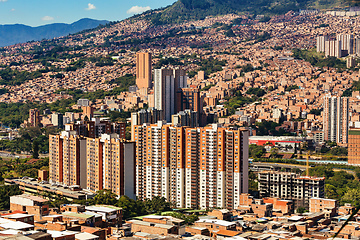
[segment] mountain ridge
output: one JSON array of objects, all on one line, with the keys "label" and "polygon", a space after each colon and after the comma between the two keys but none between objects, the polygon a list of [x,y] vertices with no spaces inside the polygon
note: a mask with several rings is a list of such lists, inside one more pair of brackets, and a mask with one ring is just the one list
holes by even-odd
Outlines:
[{"label": "mountain ridge", "polygon": [[55,23],[34,27],[22,24],[10,24],[0,25],[0,47],[2,47],[20,43],[24,43],[30,41],[38,41],[44,39],[49,39],[57,37],[60,37],[79,32],[83,30],[95,28],[101,25],[109,23],[109,21],[105,20],[97,20],[88,18],[84,18],[70,24],[62,23]]},{"label": "mountain ridge", "polygon": [[222,15],[234,13],[235,14],[240,14],[245,13],[258,15],[259,14],[271,15],[284,14],[289,11],[296,11],[300,9],[308,9],[319,8],[319,9],[348,6],[350,2],[343,0],[297,0],[293,1],[285,0],[255,0],[257,1],[249,0],[179,0],[171,5],[162,9],[157,13],[155,9],[153,14],[148,14],[147,18],[155,25],[179,23],[185,20],[199,20],[211,15],[215,16],[218,15]]}]

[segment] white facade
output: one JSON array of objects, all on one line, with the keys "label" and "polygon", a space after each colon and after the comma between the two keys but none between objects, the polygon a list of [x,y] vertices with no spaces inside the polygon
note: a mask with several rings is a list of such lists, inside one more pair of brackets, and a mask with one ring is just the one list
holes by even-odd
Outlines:
[{"label": "white facade", "polygon": [[330,95],[324,96],[324,113],[323,120],[324,140],[327,140],[339,143],[347,143],[348,136],[349,120],[349,98],[335,97]]},{"label": "white facade", "polygon": [[342,45],[341,41],[335,40],[328,40],[330,41],[325,41],[325,56],[328,57],[334,57],[338,58],[342,57],[341,50],[341,45]]},{"label": "white facade", "polygon": [[325,52],[325,41],[328,41],[329,39],[329,37],[327,36],[318,36],[317,39],[317,52]]}]

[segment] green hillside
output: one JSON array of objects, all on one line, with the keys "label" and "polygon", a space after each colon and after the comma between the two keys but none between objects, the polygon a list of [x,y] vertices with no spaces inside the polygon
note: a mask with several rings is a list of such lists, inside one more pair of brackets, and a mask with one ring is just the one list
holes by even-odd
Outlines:
[{"label": "green hillside", "polygon": [[152,23],[156,25],[171,23],[180,23],[186,20],[194,20],[203,19],[207,16],[213,15],[211,16],[222,15],[232,13],[264,14],[268,15],[279,14],[283,14],[291,10],[296,11],[300,9],[312,9],[314,8],[319,9],[340,8],[348,6],[350,2],[343,0],[298,0],[294,1],[286,0],[213,0],[178,0],[178,1],[160,11],[155,11],[147,15],[147,18],[151,19]]}]

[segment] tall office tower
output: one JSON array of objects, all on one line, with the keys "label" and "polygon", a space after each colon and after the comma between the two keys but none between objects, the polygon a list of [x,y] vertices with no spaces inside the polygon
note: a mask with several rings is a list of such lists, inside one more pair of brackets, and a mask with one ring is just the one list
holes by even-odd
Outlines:
[{"label": "tall office tower", "polygon": [[136,173],[137,195],[140,199],[151,198],[155,196],[161,196],[172,202],[176,202],[177,207],[196,208],[207,208],[216,207],[232,209],[239,205],[240,194],[248,192],[248,130],[237,130],[215,126],[204,128],[179,127],[159,122],[155,124],[135,125],[136,157]]},{"label": "tall office tower", "polygon": [[[78,185],[84,188],[86,187],[86,172],[83,171],[86,170],[86,156],[85,139],[74,134],[70,132],[63,131],[60,135],[49,135],[49,177],[52,181],[57,183],[61,183],[68,186]],[[80,176],[84,176],[81,178]]]},{"label": "tall office tower", "polygon": [[342,45],[341,41],[335,40],[327,40],[329,41],[325,41],[325,56],[328,57],[335,57],[339,58],[343,56],[342,55],[341,49],[342,51],[341,45]]},{"label": "tall office tower", "polygon": [[35,127],[39,125],[40,123],[40,113],[38,109],[36,108],[34,109],[30,109],[29,112],[29,117],[28,122],[30,126]]},{"label": "tall office tower", "polygon": [[175,92],[182,88],[187,88],[187,78],[186,71],[181,69],[174,69],[173,72],[175,84]]},{"label": "tall office tower", "polygon": [[348,163],[354,165],[360,165],[360,129],[359,129],[354,128],[349,130],[348,157]]},{"label": "tall office tower", "polygon": [[168,122],[172,121],[171,120],[171,115],[175,114],[175,78],[173,74],[173,70],[167,69],[155,69],[154,76],[154,103],[155,109],[164,111],[163,112],[164,119]]},{"label": "tall office tower", "polygon": [[341,41],[341,49],[343,50],[347,50],[348,52],[348,54],[353,54],[354,44],[354,36],[351,34],[339,34],[341,35],[337,35],[337,40],[340,41]]},{"label": "tall office tower", "polygon": [[327,140],[343,144],[347,144],[348,142],[349,114],[349,99],[345,97],[333,97],[330,95],[324,96],[324,109],[323,122],[324,140]]},{"label": "tall office tower", "polygon": [[175,70],[167,69],[155,69],[154,74],[154,105],[155,109],[163,111],[163,119],[170,123],[171,119],[171,116],[181,110],[179,106],[177,106],[178,102],[177,98],[178,92],[183,88],[187,88],[187,80],[186,71],[179,69],[173,69]]},{"label": "tall office tower", "polygon": [[136,84],[139,89],[145,88],[149,88],[151,87],[152,75],[152,60],[151,53],[142,53],[138,52],[136,55],[137,59],[136,60]]},{"label": "tall office tower", "polygon": [[50,167],[49,176],[50,182],[63,184],[68,186],[73,185],[78,185],[94,192],[103,189],[111,189],[114,194],[121,195],[126,195],[135,200],[135,143],[120,139],[117,134],[104,134],[99,138],[86,138],[79,136],[73,131],[64,131],[59,135],[49,135],[49,163]]},{"label": "tall office tower", "polygon": [[318,36],[317,39],[317,52],[325,52],[325,41],[328,41],[329,39],[329,37],[327,36]]}]

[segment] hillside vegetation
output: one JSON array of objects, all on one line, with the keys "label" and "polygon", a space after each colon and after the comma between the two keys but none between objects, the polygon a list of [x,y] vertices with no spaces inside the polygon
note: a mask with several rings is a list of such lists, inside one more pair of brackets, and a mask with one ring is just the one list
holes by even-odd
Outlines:
[{"label": "hillside vegetation", "polygon": [[246,13],[258,15],[259,14],[271,15],[276,14],[283,14],[291,10],[296,11],[300,9],[325,9],[337,7],[344,7],[349,5],[349,2],[341,0],[329,1],[331,0],[299,0],[295,1],[283,0],[259,0],[255,1],[247,0],[180,0],[160,11],[155,11],[151,14],[147,15],[151,20],[153,24],[157,25],[173,23],[181,23],[185,20],[196,20],[203,19],[207,16],[223,15],[233,13]]}]

